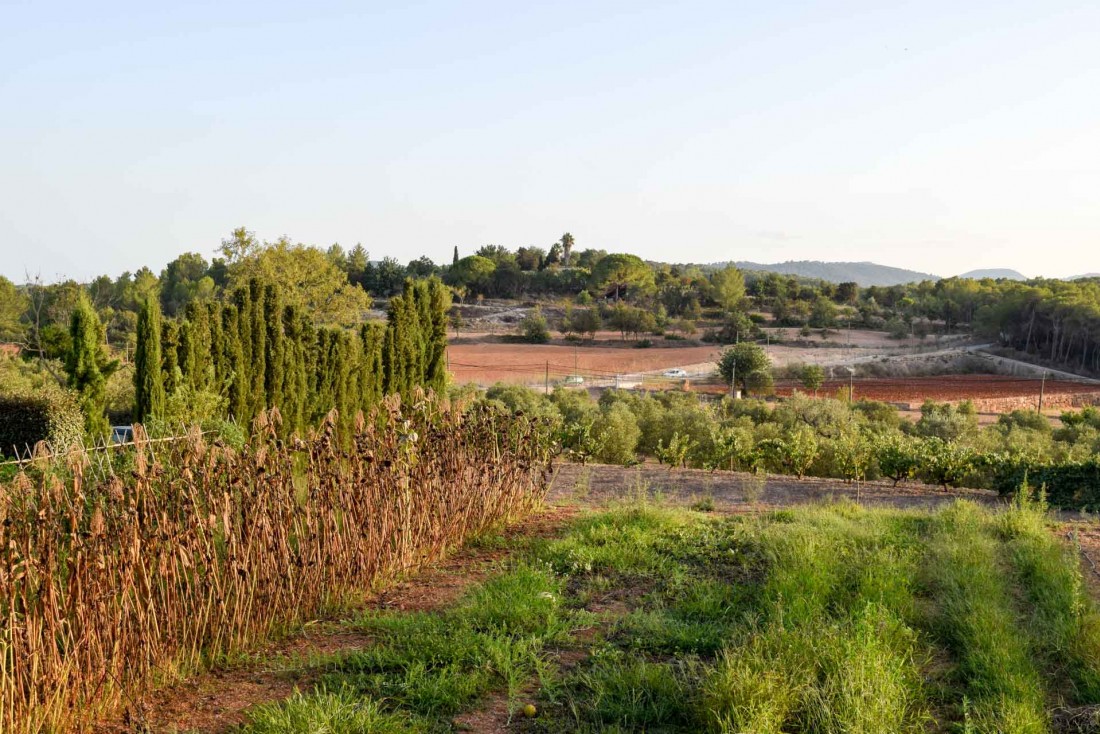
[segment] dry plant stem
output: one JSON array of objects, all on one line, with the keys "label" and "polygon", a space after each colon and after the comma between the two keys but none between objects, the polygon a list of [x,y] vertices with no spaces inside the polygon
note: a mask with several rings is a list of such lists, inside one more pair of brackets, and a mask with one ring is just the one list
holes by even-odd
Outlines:
[{"label": "dry plant stem", "polygon": [[128,477],[91,482],[87,455],[15,479],[0,489],[0,598],[3,626],[0,641],[0,731],[15,733],[79,730],[104,712],[125,705],[139,718],[144,687],[161,671],[194,669],[213,659],[240,651],[270,632],[311,619],[357,592],[435,559],[473,533],[522,515],[542,501],[552,463],[548,428],[540,421],[481,408],[464,412],[420,392],[406,405],[392,397],[370,416],[358,418],[353,436],[338,437],[335,413],[305,439],[279,440],[276,410],[257,418],[251,442],[239,452],[194,432],[187,440],[154,445],[136,427],[133,470]]}]

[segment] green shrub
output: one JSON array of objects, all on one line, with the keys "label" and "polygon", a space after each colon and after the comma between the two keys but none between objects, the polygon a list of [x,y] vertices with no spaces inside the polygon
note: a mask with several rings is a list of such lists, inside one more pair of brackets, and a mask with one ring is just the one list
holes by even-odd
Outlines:
[{"label": "green shrub", "polygon": [[33,392],[18,392],[0,396],[0,455],[23,454],[40,441],[47,441],[56,449],[63,449],[82,441],[84,420],[74,393],[60,388],[44,387]]},{"label": "green shrub", "polygon": [[547,343],[550,339],[550,332],[546,319],[542,314],[540,308],[536,307],[533,311],[526,316],[520,323],[520,334],[523,341],[530,343]]},{"label": "green shrub", "polygon": [[1006,429],[1021,428],[1050,434],[1052,430],[1050,423],[1046,417],[1036,411],[1026,410],[1015,410],[1010,413],[999,415],[997,423],[998,427]]},{"label": "green shrub", "polygon": [[630,464],[636,460],[635,450],[641,433],[634,415],[624,403],[617,403],[602,412],[594,421],[592,430],[598,435],[600,445],[595,457],[601,462],[616,464]]},{"label": "green shrub", "polygon": [[894,433],[878,437],[874,444],[875,456],[881,475],[892,480],[895,486],[901,481],[910,479],[914,477],[921,463],[921,455],[920,448],[912,438],[900,433]]}]

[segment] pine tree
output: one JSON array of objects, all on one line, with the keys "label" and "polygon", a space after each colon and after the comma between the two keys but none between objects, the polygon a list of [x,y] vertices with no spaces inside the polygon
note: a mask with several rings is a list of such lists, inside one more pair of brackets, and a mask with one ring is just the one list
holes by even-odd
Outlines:
[{"label": "pine tree", "polygon": [[134,420],[141,423],[163,415],[166,397],[162,369],[161,328],[161,315],[159,299],[150,295],[143,302],[138,315],[134,378],[135,390]]}]

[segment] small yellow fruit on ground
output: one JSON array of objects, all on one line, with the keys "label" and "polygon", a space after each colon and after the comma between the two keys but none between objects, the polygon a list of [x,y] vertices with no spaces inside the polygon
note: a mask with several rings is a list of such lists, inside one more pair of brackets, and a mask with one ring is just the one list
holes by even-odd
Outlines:
[{"label": "small yellow fruit on ground", "polygon": [[525,717],[529,718],[533,718],[537,715],[537,710],[535,706],[531,704],[528,704],[523,707],[523,713]]}]

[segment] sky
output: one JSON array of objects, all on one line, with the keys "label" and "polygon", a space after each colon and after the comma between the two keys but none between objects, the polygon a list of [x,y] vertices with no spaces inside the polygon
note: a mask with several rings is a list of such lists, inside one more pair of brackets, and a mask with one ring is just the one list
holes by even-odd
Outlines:
[{"label": "sky", "polygon": [[0,0],[0,274],[21,282],[26,274],[84,279],[150,266],[156,272],[185,250],[210,256],[235,227],[318,246],[363,244],[373,258],[449,260],[454,246],[465,256],[484,244],[549,246],[568,230],[578,245],[673,262],[821,260],[872,261],[947,276],[976,268],[1005,267],[1056,278],[1100,269],[1100,3],[1047,1],[889,2],[461,2],[100,2]]}]

